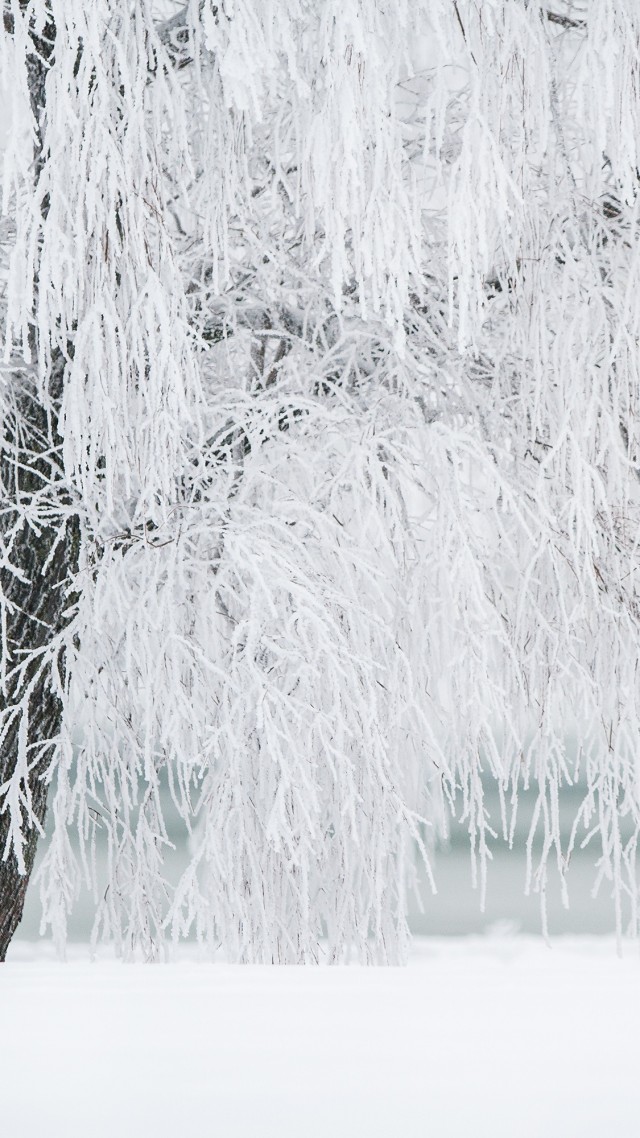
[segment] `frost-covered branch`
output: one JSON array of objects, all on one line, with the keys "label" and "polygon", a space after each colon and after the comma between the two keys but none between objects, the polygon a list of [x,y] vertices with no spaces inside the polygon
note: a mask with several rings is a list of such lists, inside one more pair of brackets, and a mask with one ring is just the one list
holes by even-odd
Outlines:
[{"label": "frost-covered branch", "polygon": [[[61,936],[81,878],[97,890],[96,928],[129,952],[156,953],[166,936],[192,932],[243,960],[371,959],[400,960],[406,945],[406,895],[416,855],[426,860],[453,811],[468,827],[474,872],[483,889],[495,831],[513,834],[521,786],[536,785],[537,804],[528,847],[528,885],[543,896],[552,863],[562,878],[576,841],[598,843],[597,870],[618,899],[618,926],[637,924],[636,840],[640,813],[635,757],[638,636],[638,316],[638,20],[623,0],[553,11],[535,4],[307,2],[189,3],[173,14],[149,0],[126,11],[114,0],[6,5],[1,63],[10,80],[12,129],[2,164],[8,257],[2,269],[5,453],[18,456],[5,502],[7,620],[20,618],[10,588],[36,588],[11,552],[26,535],[47,533],[46,574],[63,546],[70,606],[46,644],[28,631],[34,672],[6,626],[7,730],[17,729],[43,665],[65,709],[60,724],[20,750],[22,766],[4,793],[14,846],[26,832],[30,754],[42,756],[53,783],[54,832],[41,873],[46,918]],[[190,837],[189,857],[176,884],[165,869],[171,816]],[[559,800],[568,783],[583,787],[583,801],[568,845],[560,829]],[[488,819],[484,795],[488,777],[500,788],[501,819]],[[42,429],[23,433],[31,413],[23,397],[41,407]],[[81,547],[63,544],[75,524]],[[41,479],[23,496],[19,481]]]},{"label": "frost-covered branch", "polygon": [[554,12],[553,10],[547,9],[545,14],[548,21],[564,28],[579,29],[585,28],[586,22],[581,19],[576,19],[564,14]]}]

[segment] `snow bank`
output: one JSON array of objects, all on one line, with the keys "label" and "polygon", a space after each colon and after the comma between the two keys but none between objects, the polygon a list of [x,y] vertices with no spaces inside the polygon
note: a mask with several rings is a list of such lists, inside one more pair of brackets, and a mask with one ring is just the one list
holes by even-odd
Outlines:
[{"label": "snow bank", "polygon": [[640,970],[636,947],[617,959],[613,940],[579,938],[560,940],[551,949],[535,938],[418,941],[407,969],[233,967],[200,963],[193,950],[184,952],[176,964],[145,967],[118,964],[105,954],[92,965],[78,948],[67,965],[57,964],[49,947],[16,942],[0,975],[0,1081],[2,1138],[176,1138],[204,1134],[225,1138],[520,1138],[561,1136],[633,1138],[639,1133],[640,1097],[636,1044],[640,1009]]}]

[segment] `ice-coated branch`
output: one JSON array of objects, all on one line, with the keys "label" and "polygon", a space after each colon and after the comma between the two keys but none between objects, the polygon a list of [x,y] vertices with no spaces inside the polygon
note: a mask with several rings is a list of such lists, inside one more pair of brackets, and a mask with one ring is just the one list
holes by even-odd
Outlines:
[{"label": "ice-coated branch", "polygon": [[564,14],[554,12],[554,11],[546,8],[545,15],[547,20],[566,29],[582,29],[586,27],[586,21],[582,19],[576,19]]},{"label": "ice-coated branch", "polygon": [[[37,811],[30,772],[40,763],[52,781],[53,836],[40,873],[46,917],[61,938],[81,878],[96,890],[96,935],[112,937],[124,953],[158,954],[167,938],[192,934],[244,961],[398,960],[407,948],[406,895],[418,856],[427,862],[453,811],[468,829],[473,871],[483,891],[496,831],[512,837],[521,787],[535,786],[537,801],[528,844],[528,885],[543,897],[554,865],[564,884],[571,850],[585,838],[596,847],[597,872],[616,897],[618,927],[636,927],[638,806],[636,666],[640,633],[637,571],[638,485],[638,181],[640,130],[637,19],[622,0],[589,6],[580,41],[552,30],[583,29],[582,15],[515,3],[250,0],[234,6],[190,3],[168,18],[165,6],[142,0],[125,13],[117,0],[6,4],[1,47],[14,117],[3,160],[4,210],[2,281],[3,539],[5,743],[14,731],[19,759],[3,782],[4,822],[18,852]],[[23,738],[46,674],[65,714],[36,739]],[[40,641],[37,620],[17,637],[26,595],[64,593],[69,590]],[[582,801],[569,841],[562,832],[559,802],[566,785],[577,785]],[[172,826],[189,837],[182,865],[168,866]],[[498,785],[502,817],[487,818],[486,780]],[[26,562],[26,547],[42,550],[37,574]]]}]

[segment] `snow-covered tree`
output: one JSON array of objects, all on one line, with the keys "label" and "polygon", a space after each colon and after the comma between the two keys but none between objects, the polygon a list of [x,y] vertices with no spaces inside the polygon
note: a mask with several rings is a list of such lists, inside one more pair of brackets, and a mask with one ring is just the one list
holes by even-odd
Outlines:
[{"label": "snow-covered tree", "polygon": [[[593,840],[598,874],[612,881],[620,926],[637,923],[639,589],[638,584],[639,209],[640,11],[633,0],[589,0],[550,7],[534,0],[195,0],[179,6],[154,0],[5,0],[0,66],[12,122],[3,157],[2,618],[0,953],[16,929],[50,787],[53,834],[40,874],[45,919],[61,942],[82,874],[97,888],[95,933],[152,956],[167,935],[196,934],[245,961],[402,958],[407,943],[406,902],[417,848],[424,860],[452,810],[468,823],[473,860],[484,886],[490,829],[482,779],[491,774],[501,790],[503,832],[513,831],[520,786],[535,784],[538,795],[529,848],[529,881],[543,897],[550,858],[564,875],[576,841]],[[166,801],[190,833],[191,859],[176,886],[165,878]],[[557,798],[563,784],[581,780],[585,797],[567,847],[561,843]],[[96,881],[95,842],[107,844],[108,881]],[[81,837],[80,865],[68,838],[74,826]],[[537,865],[530,856],[537,830],[544,838]],[[568,734],[579,737],[577,757],[569,760]]]}]

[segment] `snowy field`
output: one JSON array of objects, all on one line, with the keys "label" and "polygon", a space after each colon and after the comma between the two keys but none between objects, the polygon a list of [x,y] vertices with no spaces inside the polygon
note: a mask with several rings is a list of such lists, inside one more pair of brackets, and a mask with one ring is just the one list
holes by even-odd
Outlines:
[{"label": "snowy field", "polygon": [[74,947],[65,966],[56,961],[49,946],[16,941],[0,974],[0,1077],[2,1138],[178,1138],[205,1135],[220,1138],[634,1138],[640,1133],[640,963],[637,946],[628,945],[619,959],[612,939],[560,937],[550,948],[537,938],[418,939],[407,969],[235,967],[205,964],[188,948],[174,965],[122,965],[104,955],[92,965],[84,948]]}]

